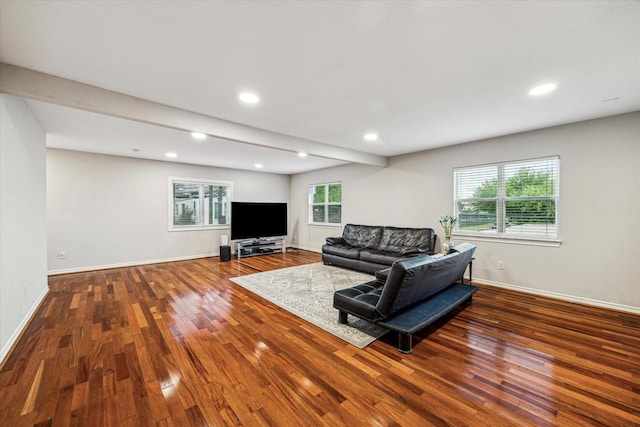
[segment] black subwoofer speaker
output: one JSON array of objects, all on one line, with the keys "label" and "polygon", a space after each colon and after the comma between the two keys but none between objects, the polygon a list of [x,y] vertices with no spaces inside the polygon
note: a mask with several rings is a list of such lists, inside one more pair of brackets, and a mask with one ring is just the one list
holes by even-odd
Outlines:
[{"label": "black subwoofer speaker", "polygon": [[230,246],[226,245],[222,245],[221,247],[220,245],[220,260],[223,261],[230,261],[231,257],[231,250]]}]

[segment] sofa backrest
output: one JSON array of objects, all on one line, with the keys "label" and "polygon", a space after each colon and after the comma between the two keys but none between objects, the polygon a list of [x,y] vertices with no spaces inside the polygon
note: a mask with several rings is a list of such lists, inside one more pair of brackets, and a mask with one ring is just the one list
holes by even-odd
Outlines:
[{"label": "sofa backrest", "polygon": [[425,252],[429,252],[433,251],[435,244],[435,231],[431,228],[410,228],[388,227],[383,227],[380,243],[378,249],[382,251],[396,253],[402,253],[419,248]]},{"label": "sofa backrest", "polygon": [[392,266],[375,309],[381,316],[386,318],[394,313],[425,299],[440,291],[456,281],[463,275],[475,251],[475,245],[464,243],[451,249],[447,255],[439,258],[433,258],[427,255],[423,255],[395,262]]},{"label": "sofa backrest", "polygon": [[364,225],[346,224],[343,231],[342,237],[348,245],[355,247],[370,249],[377,249],[379,245],[382,234],[383,226],[370,226]]},{"label": "sofa backrest", "polygon": [[436,236],[433,228],[405,228],[384,226],[376,226],[352,224],[346,224],[343,230],[342,237],[345,242],[351,246],[366,249],[373,249],[393,253],[418,252],[417,249],[426,252],[434,251]]}]

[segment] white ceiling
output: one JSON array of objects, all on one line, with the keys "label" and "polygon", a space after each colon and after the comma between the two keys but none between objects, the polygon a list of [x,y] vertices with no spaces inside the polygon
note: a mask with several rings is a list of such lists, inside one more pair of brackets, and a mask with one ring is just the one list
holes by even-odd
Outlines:
[{"label": "white ceiling", "polygon": [[[0,62],[6,63],[143,99],[299,139],[301,146],[310,141],[383,156],[390,156],[562,124],[640,110],[640,1],[515,1],[511,2],[419,1],[155,1],[133,2],[97,1],[0,1]],[[197,143],[184,131],[37,101],[28,103],[48,133],[48,146],[162,160],[166,151],[179,153],[176,161],[253,170],[256,162],[264,164],[264,171],[291,174],[345,163],[340,156],[298,158],[295,152],[271,148],[253,140],[251,144],[214,138]],[[526,94],[531,87],[547,81],[559,84],[554,93],[535,99]],[[236,97],[240,90],[255,90],[262,98],[256,106],[243,105]],[[377,131],[380,141],[364,142],[364,132]]]}]

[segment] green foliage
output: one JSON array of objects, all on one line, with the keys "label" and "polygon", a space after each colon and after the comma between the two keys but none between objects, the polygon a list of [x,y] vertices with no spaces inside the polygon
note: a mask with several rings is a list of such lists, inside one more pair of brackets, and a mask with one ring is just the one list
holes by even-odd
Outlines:
[{"label": "green foliage", "polygon": [[[529,200],[525,198],[548,197],[555,195],[555,183],[552,175],[544,171],[537,171],[526,167],[521,169],[505,182],[505,197],[512,200],[506,201],[505,209],[508,222],[515,224],[540,222],[545,223],[553,222],[555,218],[555,202],[548,200]],[[498,197],[497,179],[494,178],[486,181],[475,190],[473,198],[489,198],[494,199]],[[496,204],[495,200],[473,202],[467,205],[465,211],[470,212],[495,214]],[[518,201],[517,198],[524,198]]]},{"label": "green foliage", "polygon": [[443,228],[445,233],[446,238],[447,237],[451,237],[451,234],[454,227],[457,221],[457,218],[449,215],[445,216],[442,216],[439,222]]},{"label": "green foliage", "polygon": [[519,197],[526,196],[530,197],[535,196],[553,196],[555,192],[554,183],[552,176],[549,173],[541,171],[533,171],[528,168],[521,168],[513,177],[509,178],[506,184],[505,193],[506,197]]},{"label": "green foliage", "polygon": [[324,203],[325,201],[325,188],[326,188],[323,184],[322,186],[318,186],[314,187],[313,202],[314,203]]},{"label": "green foliage", "polygon": [[[497,183],[497,179],[495,178],[486,181],[480,186],[475,190],[473,197],[476,198],[488,198],[495,199],[498,194]],[[470,209],[475,212],[495,212],[496,205],[495,201],[479,201],[471,204]]]},{"label": "green foliage", "polygon": [[497,197],[498,193],[497,188],[497,178],[493,178],[484,182],[481,186],[476,189],[474,193],[474,198],[493,198]]},{"label": "green foliage", "polygon": [[[510,198],[527,197],[546,197],[555,195],[555,184],[553,178],[549,173],[541,171],[533,171],[528,168],[521,168],[518,173],[507,181],[505,191],[506,196]],[[547,200],[511,200],[506,203],[506,211],[508,220],[514,224],[523,223],[548,223],[554,221],[555,217],[555,202]]]},{"label": "green foliage", "polygon": [[[313,200],[313,204],[332,203],[341,203],[341,184],[331,184],[327,185],[319,185],[314,187]],[[327,196],[327,188],[328,190],[328,199]]]},{"label": "green foliage", "polygon": [[341,201],[341,184],[332,184],[328,186],[329,188],[329,197],[328,202],[331,203],[340,203]]}]

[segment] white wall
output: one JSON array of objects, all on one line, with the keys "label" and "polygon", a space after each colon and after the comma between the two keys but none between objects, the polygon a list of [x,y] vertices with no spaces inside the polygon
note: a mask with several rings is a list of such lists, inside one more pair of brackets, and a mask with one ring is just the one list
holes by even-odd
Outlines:
[{"label": "white wall", "polygon": [[4,358],[48,290],[47,283],[46,239],[46,183],[45,134],[22,99],[0,94],[0,299],[0,362]]},{"label": "white wall", "polygon": [[[640,269],[637,265],[640,257],[640,112],[628,114],[400,156],[392,158],[388,168],[349,165],[293,176],[291,182],[290,220],[298,232],[292,243],[302,248],[319,251],[326,236],[341,235],[341,228],[307,226],[307,203],[308,185],[333,181],[343,181],[343,222],[403,226],[428,226],[443,234],[438,221],[441,215],[452,214],[453,168],[502,161],[560,155],[561,203],[559,207],[560,248],[474,241],[478,248],[474,265],[474,280],[532,291],[615,308],[640,310]],[[505,270],[497,270],[497,260],[504,260]]]},{"label": "white wall", "polygon": [[[48,265],[51,273],[86,270],[114,266],[215,255],[219,255],[220,235],[230,235],[229,229],[182,231],[168,231],[168,177],[195,178],[233,182],[233,201],[289,202],[289,176],[283,175],[128,158],[63,150],[49,149],[47,153],[48,241]],[[60,251],[66,252],[66,259],[62,260],[57,257]]]}]

